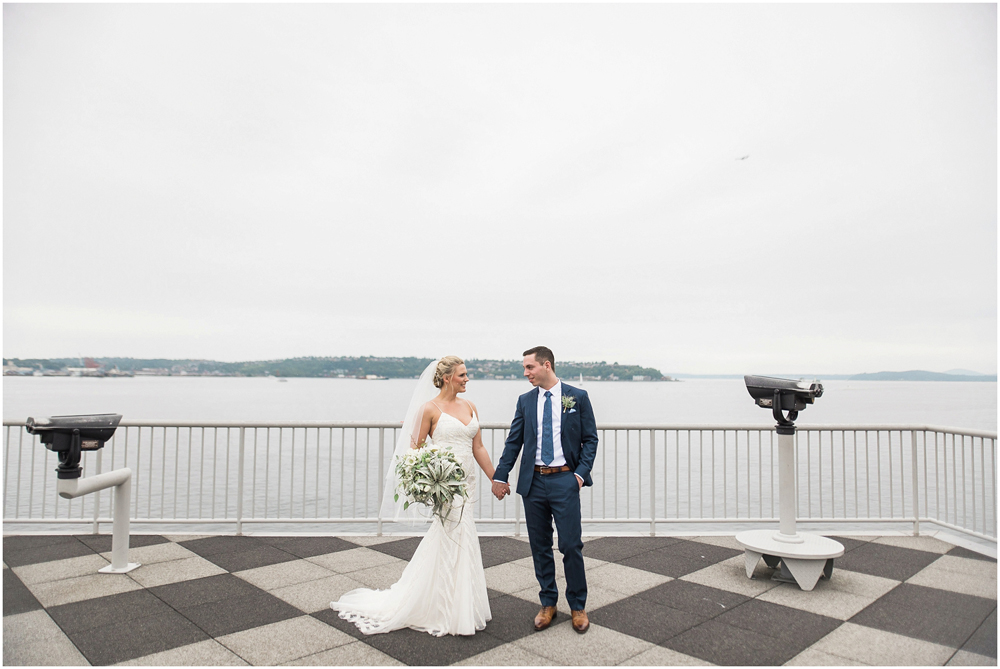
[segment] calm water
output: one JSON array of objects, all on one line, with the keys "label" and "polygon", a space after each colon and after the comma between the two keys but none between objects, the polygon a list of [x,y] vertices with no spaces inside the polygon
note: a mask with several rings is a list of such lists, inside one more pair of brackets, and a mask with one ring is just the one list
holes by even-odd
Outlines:
[{"label": "calm water", "polygon": [[[133,420],[224,421],[228,420],[401,421],[409,400],[415,380],[366,381],[350,379],[295,378],[282,382],[272,378],[148,377],[126,378],[3,377],[4,420],[22,420],[28,416],[115,412]],[[997,383],[857,381],[824,381],[825,395],[799,415],[798,424],[923,424],[997,431]],[[587,382],[583,386],[591,396],[599,423],[740,424],[772,424],[770,413],[754,406],[741,380],[693,379],[675,383]],[[527,381],[472,381],[465,396],[477,404],[482,422],[510,422],[518,395],[531,388]]]}]

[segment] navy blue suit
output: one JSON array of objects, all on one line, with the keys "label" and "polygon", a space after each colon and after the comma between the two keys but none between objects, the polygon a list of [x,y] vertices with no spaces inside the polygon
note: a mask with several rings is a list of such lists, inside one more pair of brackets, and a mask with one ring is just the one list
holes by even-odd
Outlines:
[{"label": "navy blue suit", "polygon": [[562,396],[571,398],[575,405],[567,410],[560,401],[552,407],[561,411],[561,443],[565,460],[572,471],[545,475],[534,471],[537,447],[538,387],[520,396],[505,446],[493,479],[506,482],[517,458],[521,453],[521,461],[516,492],[523,497],[525,518],[536,574],[540,587],[540,599],[543,606],[555,606],[558,600],[552,544],[554,520],[559,537],[559,549],[562,554],[567,583],[566,598],[572,610],[585,610],[587,590],[582,551],[579,475],[587,487],[593,485],[591,471],[595,462],[598,440],[595,418],[587,391],[562,383]]}]

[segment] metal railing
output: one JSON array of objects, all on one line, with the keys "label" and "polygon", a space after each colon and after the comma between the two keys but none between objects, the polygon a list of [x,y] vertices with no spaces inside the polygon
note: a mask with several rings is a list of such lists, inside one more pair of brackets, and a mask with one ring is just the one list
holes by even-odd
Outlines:
[{"label": "metal railing", "polygon": [[[211,527],[242,534],[245,526],[291,529],[305,525],[366,524],[379,533],[384,527],[378,516],[384,478],[400,423],[250,422],[123,422],[112,440],[100,451],[84,453],[84,476],[127,466],[133,469],[132,523]],[[798,522],[853,525],[865,523],[906,523],[918,534],[922,523],[930,523],[986,540],[996,542],[996,433],[925,426],[860,425],[799,427],[795,440]],[[777,441],[772,427],[750,426],[600,424],[600,443],[593,473],[594,485],[580,492],[584,524],[612,524],[654,533],[709,523],[777,523]],[[4,525],[90,524],[96,533],[101,524],[111,522],[110,493],[99,493],[68,502],[55,495],[56,456],[23,429],[23,422],[4,421]],[[489,483],[480,471],[474,509],[478,523],[518,534],[522,531],[521,503],[499,502],[489,494]],[[483,424],[483,441],[496,463],[507,435],[507,424]]]}]

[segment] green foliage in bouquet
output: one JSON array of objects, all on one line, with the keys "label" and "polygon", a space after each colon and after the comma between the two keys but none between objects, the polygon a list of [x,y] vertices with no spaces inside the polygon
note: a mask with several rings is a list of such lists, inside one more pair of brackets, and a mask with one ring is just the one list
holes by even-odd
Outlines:
[{"label": "green foliage in bouquet", "polygon": [[401,493],[406,498],[404,509],[408,508],[411,503],[419,503],[431,507],[434,515],[444,522],[457,497],[467,498],[466,474],[452,451],[447,449],[441,449],[421,443],[418,449],[411,449],[404,455],[397,458],[396,471],[399,481],[394,498],[398,503]]}]

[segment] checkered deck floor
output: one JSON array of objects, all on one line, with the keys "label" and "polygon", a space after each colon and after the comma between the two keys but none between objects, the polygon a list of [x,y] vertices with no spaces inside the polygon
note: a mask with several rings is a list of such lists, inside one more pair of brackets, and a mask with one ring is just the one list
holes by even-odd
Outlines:
[{"label": "checkered deck floor", "polygon": [[493,618],[486,630],[469,637],[436,637],[408,630],[366,637],[336,616],[328,603],[355,587],[386,588],[398,579],[420,538],[360,537],[246,537],[132,536],[129,559],[144,566],[123,576],[96,573],[110,561],[110,536],[10,536],[3,539],[3,664],[272,665],[659,665],[692,664],[749,665],[890,665],[997,664],[997,561],[929,537],[837,537],[846,547],[830,581],[822,580],[811,593],[769,580],[772,573],[761,561],[752,580],[745,576],[742,552],[731,537],[588,537],[585,546],[591,628],[585,636],[573,633],[564,599],[553,627],[535,634],[531,622],[540,605],[527,542],[510,537],[482,537],[481,542]]}]

